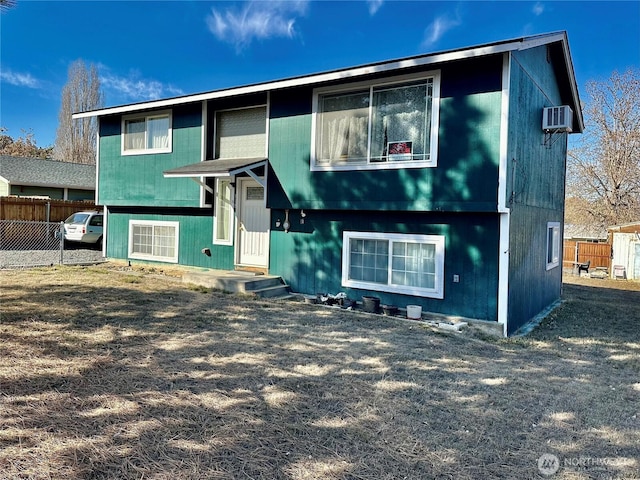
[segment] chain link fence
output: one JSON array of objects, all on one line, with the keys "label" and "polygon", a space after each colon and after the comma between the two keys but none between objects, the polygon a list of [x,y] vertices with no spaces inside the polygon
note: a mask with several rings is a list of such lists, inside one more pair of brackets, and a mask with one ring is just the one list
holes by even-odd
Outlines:
[{"label": "chain link fence", "polygon": [[40,222],[32,221],[0,220],[0,268],[14,268],[44,266],[48,266],[56,264],[75,264],[96,263],[104,260],[101,251],[80,247],[75,248],[65,245],[63,222]]}]

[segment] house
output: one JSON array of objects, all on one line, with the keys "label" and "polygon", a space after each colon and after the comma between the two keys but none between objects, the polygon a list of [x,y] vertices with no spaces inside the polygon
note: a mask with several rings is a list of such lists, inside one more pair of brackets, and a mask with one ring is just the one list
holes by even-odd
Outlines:
[{"label": "house", "polygon": [[95,195],[96,169],[95,165],[88,165],[35,158],[0,155],[0,196],[36,196],[47,197],[51,199],[70,200],[93,200]]},{"label": "house", "polygon": [[106,206],[106,255],[112,258],[171,263],[224,270],[254,269],[283,277],[297,293],[344,292],[351,298],[375,295],[386,305],[419,305],[427,312],[497,323],[508,336],[559,299],[561,290],[561,252],[567,134],[582,132],[583,121],[566,32],[559,32],[404,58],[275,81],[79,113],[74,118],[97,117],[99,123],[98,184],[96,203]]},{"label": "house", "polygon": [[608,242],[608,237],[607,230],[594,225],[569,224],[565,224],[563,237],[566,242],[567,240],[574,241],[589,242],[593,243]]}]

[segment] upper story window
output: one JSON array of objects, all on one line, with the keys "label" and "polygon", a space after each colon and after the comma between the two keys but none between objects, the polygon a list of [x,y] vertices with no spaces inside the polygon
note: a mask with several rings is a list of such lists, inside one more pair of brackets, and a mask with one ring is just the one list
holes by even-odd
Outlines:
[{"label": "upper story window", "polygon": [[312,170],[342,170],[436,166],[439,95],[439,72],[399,77],[379,83],[359,83],[340,90],[317,89],[314,96],[314,140],[312,144]]},{"label": "upper story window", "polygon": [[172,121],[171,112],[155,112],[157,113],[145,115],[125,116],[122,121],[122,155],[140,154],[161,153],[169,153],[172,149]]},{"label": "upper story window", "polygon": [[266,106],[255,107],[232,110],[225,110],[216,112],[216,119],[215,158],[261,158],[266,156],[267,146],[267,111]]}]

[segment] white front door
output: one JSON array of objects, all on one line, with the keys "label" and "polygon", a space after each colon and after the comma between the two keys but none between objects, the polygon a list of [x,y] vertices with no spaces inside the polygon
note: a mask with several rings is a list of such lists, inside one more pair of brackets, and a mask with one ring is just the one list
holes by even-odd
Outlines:
[{"label": "white front door", "polygon": [[265,206],[265,189],[254,180],[249,178],[238,178],[237,183],[239,187],[238,204],[238,222],[237,261],[238,265],[268,267],[270,212]]}]

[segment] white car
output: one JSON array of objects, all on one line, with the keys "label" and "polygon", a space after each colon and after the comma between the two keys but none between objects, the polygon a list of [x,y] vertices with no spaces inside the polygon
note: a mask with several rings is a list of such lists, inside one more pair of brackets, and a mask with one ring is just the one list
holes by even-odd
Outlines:
[{"label": "white car", "polygon": [[85,211],[75,213],[68,217],[64,223],[64,240],[67,242],[74,242],[94,245],[98,249],[102,249],[103,231],[103,213],[95,211]]}]

